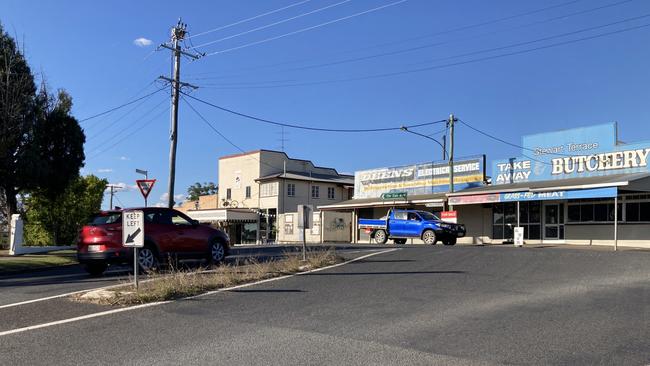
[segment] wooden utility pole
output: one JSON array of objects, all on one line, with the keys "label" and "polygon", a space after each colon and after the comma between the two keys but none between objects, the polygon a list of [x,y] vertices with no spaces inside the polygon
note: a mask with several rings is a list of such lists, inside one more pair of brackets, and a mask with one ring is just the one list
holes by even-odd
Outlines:
[{"label": "wooden utility pole", "polygon": [[168,198],[168,207],[173,209],[174,203],[174,190],[175,178],[176,152],[178,136],[177,128],[178,126],[178,106],[180,87],[190,84],[180,83],[180,63],[181,55],[185,55],[195,59],[199,59],[200,55],[195,55],[181,50],[180,42],[185,38],[187,25],[183,23],[179,19],[178,23],[171,31],[171,45],[163,44],[159,47],[167,48],[173,52],[174,62],[174,68],[172,78],[160,77],[159,78],[170,82],[172,90],[171,101],[172,106],[170,140],[169,167]]}]

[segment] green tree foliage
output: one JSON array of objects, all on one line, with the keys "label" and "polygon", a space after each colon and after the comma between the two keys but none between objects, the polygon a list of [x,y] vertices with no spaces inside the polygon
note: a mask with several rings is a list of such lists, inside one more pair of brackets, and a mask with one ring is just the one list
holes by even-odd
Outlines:
[{"label": "green tree foliage", "polygon": [[85,158],[83,151],[85,136],[76,119],[70,115],[72,103],[71,97],[62,90],[55,96],[48,92],[44,82],[38,91],[33,76],[25,58],[13,39],[0,27],[0,195],[2,195],[0,210],[5,219],[17,211],[16,194],[27,192],[55,197],[63,192],[71,181],[76,178]]},{"label": "green tree foliage", "polygon": [[210,195],[218,193],[218,187],[212,182],[204,182],[203,185],[197,181],[187,189],[188,196],[187,199],[191,201],[198,200],[198,197],[204,195]]},{"label": "green tree foliage", "polygon": [[87,221],[90,216],[100,210],[106,185],[108,181],[92,175],[82,177],[78,177],[69,184],[62,194],[55,197],[50,197],[42,191],[30,195],[25,201],[26,213],[25,240],[27,244],[48,245],[70,245],[74,243],[78,235],[78,231]]}]

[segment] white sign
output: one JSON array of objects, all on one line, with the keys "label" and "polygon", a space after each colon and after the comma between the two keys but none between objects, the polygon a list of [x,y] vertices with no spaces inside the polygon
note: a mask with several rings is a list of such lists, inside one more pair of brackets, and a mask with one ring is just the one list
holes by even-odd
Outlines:
[{"label": "white sign", "polygon": [[125,247],[135,247],[139,248],[144,246],[144,215],[142,210],[134,210],[130,211],[123,211],[122,218],[122,245]]},{"label": "white sign", "polygon": [[523,246],[524,242],[524,227],[515,227],[514,230],[514,246]]}]

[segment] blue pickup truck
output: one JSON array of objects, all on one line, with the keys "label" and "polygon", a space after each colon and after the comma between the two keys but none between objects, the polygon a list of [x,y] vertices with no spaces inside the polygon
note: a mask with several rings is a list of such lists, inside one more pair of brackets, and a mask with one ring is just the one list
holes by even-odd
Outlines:
[{"label": "blue pickup truck", "polygon": [[388,239],[392,239],[395,244],[405,244],[408,238],[421,238],[425,244],[435,245],[438,241],[442,241],[444,245],[452,245],[456,244],[457,238],[465,236],[466,232],[464,225],[444,222],[435,215],[429,212],[416,210],[397,210],[391,209],[386,216],[380,219],[359,219],[359,228],[365,230],[376,243],[381,244],[385,244]]}]

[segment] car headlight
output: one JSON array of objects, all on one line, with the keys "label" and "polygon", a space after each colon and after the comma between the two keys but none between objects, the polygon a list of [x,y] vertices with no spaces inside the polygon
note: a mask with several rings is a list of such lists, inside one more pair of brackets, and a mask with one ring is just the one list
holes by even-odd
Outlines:
[{"label": "car headlight", "polygon": [[438,225],[442,228],[448,229],[451,228],[451,225],[442,223]]}]

